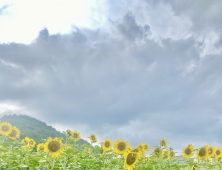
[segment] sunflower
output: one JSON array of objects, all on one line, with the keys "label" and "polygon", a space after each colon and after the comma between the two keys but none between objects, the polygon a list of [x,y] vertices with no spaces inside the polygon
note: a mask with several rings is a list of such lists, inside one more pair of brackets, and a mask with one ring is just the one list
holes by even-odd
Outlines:
[{"label": "sunflower", "polygon": [[219,148],[215,148],[215,152],[213,153],[215,153],[215,157],[218,158],[222,156],[222,150],[219,146]]},{"label": "sunflower", "polygon": [[112,144],[113,144],[111,140],[110,139],[106,139],[108,140],[105,140],[105,143],[104,141],[102,147],[104,152],[105,152],[111,149],[112,148]]},{"label": "sunflower", "polygon": [[68,133],[70,137],[72,132],[70,129],[69,129],[67,129],[67,133]]},{"label": "sunflower", "polygon": [[141,149],[137,147],[137,148],[132,149],[131,147],[129,151],[129,152],[133,153],[137,153],[137,156],[138,160],[142,157],[142,153]]},{"label": "sunflower", "polygon": [[170,153],[170,158],[174,158],[175,157],[175,153],[174,150],[171,150]]},{"label": "sunflower", "polygon": [[213,156],[215,153],[215,147],[214,149],[213,145],[209,145],[208,150],[209,157],[213,157]]},{"label": "sunflower", "polygon": [[167,143],[165,139],[161,139],[161,146],[164,146],[166,148],[167,147]]},{"label": "sunflower", "polygon": [[67,146],[67,149],[73,149],[73,147],[71,146]]},{"label": "sunflower", "polygon": [[0,133],[6,136],[7,136],[11,133],[12,129],[12,128],[11,124],[7,122],[4,122],[0,124]]},{"label": "sunflower", "polygon": [[91,143],[96,142],[97,142],[97,139],[95,134],[91,134],[89,138],[90,138],[91,142]]},{"label": "sunflower", "polygon": [[192,146],[188,145],[186,146],[188,147],[184,147],[183,152],[183,157],[187,158],[191,158],[193,156],[193,152],[194,148]]},{"label": "sunflower", "polygon": [[127,170],[133,170],[134,167],[135,169],[135,165],[138,160],[138,154],[140,153],[132,153],[130,152],[126,154],[125,157],[124,165]]},{"label": "sunflower", "polygon": [[36,143],[33,139],[30,139],[29,144],[31,147],[34,147]]},{"label": "sunflower", "polygon": [[143,147],[145,151],[149,150],[149,146],[146,142],[143,146]]},{"label": "sunflower", "polygon": [[58,155],[64,151],[64,149],[63,145],[62,140],[58,140],[56,136],[56,138],[54,138],[54,141],[50,136],[49,138],[45,145],[46,146],[44,151],[46,152],[49,151],[49,155],[51,156],[52,154],[52,157],[57,157]]},{"label": "sunflower", "polygon": [[138,146],[138,147],[142,153],[143,155],[145,153],[144,146],[143,142],[142,144],[141,142]]},{"label": "sunflower", "polygon": [[114,144],[114,150],[116,153],[117,154],[126,154],[129,149],[130,145],[129,147],[129,142],[128,141],[126,142],[125,143],[123,139],[121,139],[119,140],[118,138],[117,140]]},{"label": "sunflower", "polygon": [[150,159],[148,155],[146,161],[147,159],[147,161],[148,163]]},{"label": "sunflower", "polygon": [[186,146],[190,148],[193,150],[194,150],[194,148],[192,144],[191,143]]},{"label": "sunflower", "polygon": [[45,144],[43,143],[41,143],[37,145],[37,151],[42,150],[43,152],[45,148]]},{"label": "sunflower", "polygon": [[24,144],[22,145],[26,147],[29,146],[30,139],[27,137],[24,138],[26,139],[23,139],[21,143]]},{"label": "sunflower", "polygon": [[192,166],[191,170],[196,170],[196,167],[198,167],[196,164]]},{"label": "sunflower", "polygon": [[200,160],[203,159],[207,160],[208,156],[209,156],[208,151],[209,153],[208,148],[208,147],[209,146],[205,145],[199,149],[196,154],[196,159]]},{"label": "sunflower", "polygon": [[89,152],[90,152],[90,148],[86,147],[84,149]]},{"label": "sunflower", "polygon": [[159,158],[160,157],[162,153],[162,149],[159,147],[155,147],[157,148],[153,149],[152,154],[153,155]]},{"label": "sunflower", "polygon": [[167,150],[162,151],[164,152],[162,153],[165,159],[168,160],[170,159],[170,154],[169,150],[165,149]]},{"label": "sunflower", "polygon": [[20,133],[19,129],[14,126],[12,129],[11,133],[9,135],[10,138],[15,140],[15,139],[20,137]]},{"label": "sunflower", "polygon": [[73,141],[78,141],[80,138],[80,133],[76,131],[72,131],[74,132],[71,132],[71,139],[75,140]]}]

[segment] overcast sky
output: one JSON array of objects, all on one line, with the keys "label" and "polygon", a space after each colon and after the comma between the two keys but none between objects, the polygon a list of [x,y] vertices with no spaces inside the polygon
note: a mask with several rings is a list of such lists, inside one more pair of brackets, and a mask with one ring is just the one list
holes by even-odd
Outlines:
[{"label": "overcast sky", "polygon": [[60,131],[70,129],[79,131],[82,138],[89,141],[87,137],[92,133],[96,134],[99,143],[110,137],[113,142],[121,138],[130,142],[131,147],[135,147],[141,143],[147,143],[150,147],[148,154],[157,146],[162,138],[166,139],[168,146],[174,148],[178,155],[182,155],[182,150],[191,142],[196,150],[204,145],[212,144],[216,147],[222,147],[221,123],[222,119],[222,25],[221,0],[189,0],[183,1],[173,0],[169,1],[163,0],[64,0],[0,0],[0,116],[7,114],[24,114],[37,118]]}]

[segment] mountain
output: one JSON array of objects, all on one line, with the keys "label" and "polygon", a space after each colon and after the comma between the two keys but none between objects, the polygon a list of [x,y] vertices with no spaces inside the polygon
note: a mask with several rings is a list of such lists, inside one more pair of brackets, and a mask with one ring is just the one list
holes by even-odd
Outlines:
[{"label": "mountain", "polygon": [[[40,143],[46,143],[41,139],[46,139],[49,137],[50,137],[54,139],[56,137],[64,137],[62,138],[65,139],[65,135],[57,130],[51,126],[49,126],[45,123],[39,120],[29,116],[25,115],[4,115],[4,116],[0,118],[0,121],[3,122],[8,122],[13,126],[11,127],[16,126],[20,131],[20,138],[21,140],[25,138],[26,137],[28,137],[35,140],[36,144],[34,149],[32,150],[35,151],[36,151],[36,146]],[[86,144],[90,144],[86,141],[82,139],[78,139],[80,140],[75,143],[81,145]],[[64,140],[63,139],[63,141],[64,144]]]}]

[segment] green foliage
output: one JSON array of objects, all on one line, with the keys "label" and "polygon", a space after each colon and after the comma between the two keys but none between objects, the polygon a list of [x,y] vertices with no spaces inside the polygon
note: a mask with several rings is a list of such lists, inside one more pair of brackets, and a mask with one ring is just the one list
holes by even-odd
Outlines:
[{"label": "green foliage", "polygon": [[[37,145],[40,143],[45,143],[48,137],[50,137],[54,139],[56,137],[66,139],[65,134],[58,131],[54,128],[39,120],[26,115],[4,115],[4,116],[0,118],[0,121],[3,122],[9,122],[12,126],[16,126],[20,131],[20,138],[21,140],[25,138],[26,137],[28,137],[35,140],[36,144],[33,150],[34,151],[38,150],[37,149]],[[90,144],[86,141],[82,139],[78,139],[80,140],[75,143],[81,145],[86,144]],[[63,139],[63,143],[65,142]]]}]

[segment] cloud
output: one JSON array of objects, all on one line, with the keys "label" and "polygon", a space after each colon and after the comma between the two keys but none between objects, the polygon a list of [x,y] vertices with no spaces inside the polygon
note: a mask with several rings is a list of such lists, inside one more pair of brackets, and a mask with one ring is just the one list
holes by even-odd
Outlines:
[{"label": "cloud", "polygon": [[124,17],[122,22],[117,26],[118,29],[128,40],[133,41],[137,39],[141,40],[142,38],[146,38],[148,34],[151,34],[150,29],[151,28],[147,25],[143,26],[144,27],[137,25],[137,24],[134,17],[133,18],[132,13],[127,13]]},{"label": "cloud", "polygon": [[[86,136],[88,132],[95,133],[100,141],[110,138],[114,141],[119,138],[123,138],[129,141],[132,147],[136,147],[141,142],[149,144],[151,153],[153,146],[157,146],[162,138],[166,139],[169,147],[172,147],[181,154],[183,147],[190,143],[196,148],[203,144],[220,144],[219,130],[221,126],[221,88],[222,82],[221,78],[222,70],[220,65],[221,61],[221,46],[210,43],[210,39],[220,44],[219,38],[215,38],[218,33],[213,33],[206,35],[196,36],[189,23],[190,16],[185,19],[179,15],[173,17],[175,9],[168,4],[164,6],[162,2],[154,4],[149,4],[136,13],[136,9],[142,4],[127,0],[128,5],[126,9],[122,9],[125,5],[116,1],[108,1],[110,8],[107,13],[108,21],[105,26],[94,30],[89,28],[81,28],[74,25],[69,33],[62,34],[58,33],[51,34],[46,27],[39,32],[38,37],[29,44],[14,43],[0,44],[0,73],[5,73],[0,75],[0,99],[2,103],[6,101],[13,103],[19,102],[20,106],[25,108],[35,117],[61,130],[72,129],[80,132],[82,137]],[[172,16],[171,22],[178,26],[178,30],[171,33],[173,25],[166,22],[166,18]],[[159,13],[158,19],[152,19],[156,8]],[[143,16],[150,12],[150,20]],[[158,23],[163,24],[164,28],[157,28]],[[161,10],[165,10],[167,12],[162,15]],[[115,7],[117,13],[112,12]],[[151,8],[149,12],[146,8]],[[211,53],[212,49],[216,51]]]}]

